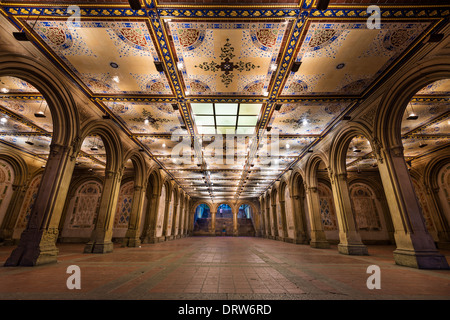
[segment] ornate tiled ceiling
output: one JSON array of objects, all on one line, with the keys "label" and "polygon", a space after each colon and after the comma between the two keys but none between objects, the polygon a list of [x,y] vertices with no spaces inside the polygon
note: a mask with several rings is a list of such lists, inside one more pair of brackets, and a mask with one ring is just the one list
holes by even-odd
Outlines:
[{"label": "ornate tiled ceiling", "polygon": [[[365,23],[367,1],[332,0],[328,9],[319,11],[314,0],[286,1],[256,1],[239,4],[229,1],[141,1],[142,10],[131,10],[127,1],[105,1],[100,4],[82,0],[68,2],[42,1],[38,4],[16,1],[0,4],[1,12],[15,25],[33,34],[33,43],[87,95],[102,112],[108,114],[126,134],[164,169],[192,197],[240,199],[258,196],[274,183],[278,178],[322,140],[347,111],[353,108],[397,67],[403,63],[407,54],[419,47],[426,34],[438,26],[442,18],[449,17],[448,8],[399,5],[399,0],[382,7],[382,29],[368,29]],[[37,118],[33,115],[45,107],[45,102],[34,87],[17,78],[1,77],[0,82],[1,119],[0,141],[47,159],[52,130],[51,114],[47,111],[47,118]],[[450,80],[433,83],[421,90],[412,100],[410,105],[419,116],[418,120],[407,120],[407,109],[402,129],[406,158],[411,159],[443,146],[449,134],[448,111]],[[99,137],[87,137],[76,160],[79,167],[104,169],[106,162],[106,153]],[[372,170],[375,162],[368,142],[362,137],[354,137],[347,156],[348,170]],[[69,5],[79,5],[81,19],[74,24],[67,23]],[[230,131],[237,135],[227,139],[216,134]],[[402,4],[429,4],[429,2],[401,0]],[[302,62],[296,73],[291,68],[295,62]],[[36,142],[32,145],[24,143],[31,138]],[[357,146],[360,152],[353,152],[353,145]]]}]

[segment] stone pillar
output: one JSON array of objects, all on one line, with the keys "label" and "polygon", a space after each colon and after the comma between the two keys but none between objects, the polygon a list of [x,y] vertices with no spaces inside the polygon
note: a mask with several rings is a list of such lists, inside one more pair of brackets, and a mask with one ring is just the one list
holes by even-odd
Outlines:
[{"label": "stone pillar", "polygon": [[395,262],[400,265],[423,269],[449,269],[449,266],[444,256],[438,252],[431,236],[427,231],[424,220],[403,155],[403,146],[399,146],[386,150],[377,147],[378,164],[381,177],[395,230],[394,235],[397,247],[394,253]]},{"label": "stone pillar", "polygon": [[238,236],[238,228],[239,228],[237,216],[238,212],[234,210],[232,213],[233,213],[233,236]]},{"label": "stone pillar", "polygon": [[446,249],[450,249],[450,233],[449,226],[446,220],[446,216],[443,216],[444,211],[443,211],[439,201],[439,187],[433,189],[429,186],[425,185],[426,192],[429,199],[430,199],[429,203],[431,204],[430,213],[432,216],[433,221],[436,227],[437,234],[438,238],[438,242],[437,244],[439,248]]},{"label": "stone pillar", "polygon": [[184,197],[182,197],[179,203],[179,214],[178,227],[177,237],[179,238],[183,237],[183,228],[184,210]]},{"label": "stone pillar", "polygon": [[287,227],[286,214],[286,210],[285,206],[286,202],[283,200],[281,201],[280,202],[280,214],[282,225],[282,230],[280,235],[279,233],[281,240],[286,240],[288,237]]},{"label": "stone pillar", "polygon": [[265,212],[266,216],[267,224],[266,234],[266,238],[271,238],[272,228],[271,215],[271,211],[270,206],[271,205],[267,204]]},{"label": "stone pillar", "polygon": [[178,214],[179,202],[175,203],[174,203],[173,207],[172,224],[172,229],[170,237],[171,239],[175,239],[177,235],[177,231],[176,224]]},{"label": "stone pillar", "polygon": [[7,209],[6,214],[3,220],[2,225],[0,232],[0,238],[4,239],[4,245],[9,246],[14,245],[13,235],[14,233],[14,228],[18,219],[25,195],[26,194],[27,186],[26,184],[20,185],[14,185],[13,183],[12,187],[13,193]]},{"label": "stone pillar", "polygon": [[145,187],[139,186],[134,186],[134,191],[132,199],[132,206],[130,216],[129,225],[124,239],[123,240],[123,246],[130,247],[137,247],[141,245],[141,241],[139,235],[141,216],[143,206],[145,198]]},{"label": "stone pillar", "polygon": [[97,215],[97,220],[93,231],[92,232],[90,241],[87,243],[84,249],[84,253],[108,253],[113,251],[112,235],[114,220],[114,218],[116,211],[122,175],[122,169],[115,171],[105,171],[105,180],[100,202],[99,211]]},{"label": "stone pillar", "polygon": [[311,235],[310,246],[314,248],[328,248],[330,247],[329,243],[326,238],[323,228],[321,220],[320,207],[320,201],[318,192],[317,187],[310,187],[306,188],[305,187],[307,200],[309,216],[310,217],[309,222],[310,220]]},{"label": "stone pillar", "polygon": [[263,237],[266,235],[265,215],[265,208],[264,206],[260,204],[261,211],[260,228],[260,232],[261,230],[260,236]]},{"label": "stone pillar", "polygon": [[[309,243],[307,234],[306,230],[306,225],[303,202],[305,200],[300,198],[302,196],[292,196],[293,213],[294,227],[294,236],[293,243],[298,244],[305,244]],[[289,206],[289,201],[285,203]]]},{"label": "stone pillar", "polygon": [[158,194],[151,194],[148,202],[147,209],[146,221],[146,225],[144,225],[144,233],[142,243],[154,243],[158,242],[156,235],[157,218],[159,207],[159,198]]},{"label": "stone pillar", "polygon": [[276,208],[276,203],[272,204],[271,203],[272,208],[271,212],[272,212],[273,225],[272,226],[272,235],[273,239],[277,239],[278,229],[277,213]]},{"label": "stone pillar", "polygon": [[215,236],[216,234],[216,212],[211,212],[211,221],[210,232],[212,236]]},{"label": "stone pillar", "polygon": [[59,222],[74,169],[76,156],[71,147],[52,144],[50,147],[50,152],[37,196],[32,209],[27,227],[23,232],[18,246],[11,254],[4,266],[31,266],[55,262],[57,261],[58,250],[56,246]]},{"label": "stone pillar", "polygon": [[165,201],[164,220],[162,233],[162,237],[166,240],[169,240],[169,231],[168,233],[169,226],[169,222],[170,204],[170,200],[171,200],[170,198],[165,200]]},{"label": "stone pillar", "polygon": [[353,212],[350,198],[346,173],[336,174],[331,173],[330,177],[338,221],[340,242],[338,245],[338,251],[343,254],[354,255],[368,255],[367,247],[362,243],[360,235],[357,229]]}]

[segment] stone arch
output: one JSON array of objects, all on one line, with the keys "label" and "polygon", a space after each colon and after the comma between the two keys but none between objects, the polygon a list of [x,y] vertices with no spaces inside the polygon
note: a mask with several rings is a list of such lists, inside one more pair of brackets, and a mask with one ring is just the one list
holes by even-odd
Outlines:
[{"label": "stone arch", "polygon": [[346,160],[348,148],[352,139],[356,136],[360,135],[365,137],[369,142],[373,139],[371,137],[372,133],[366,126],[362,124],[355,123],[350,126],[338,131],[333,137],[329,155],[331,172],[337,175],[346,173]]},{"label": "stone arch", "polygon": [[7,54],[8,55],[0,55],[0,76],[9,76],[16,77],[28,82],[35,87],[42,94],[48,105],[52,115],[53,126],[52,141],[52,145],[57,145],[69,147],[73,145],[79,135],[80,127],[79,115],[76,106],[76,104],[69,89],[65,83],[61,82],[55,74],[43,66],[38,61],[24,56]]},{"label": "stone arch", "polygon": [[328,159],[324,153],[319,151],[314,153],[308,159],[306,163],[305,171],[306,175],[306,183],[309,188],[316,188],[317,186],[317,171],[321,162],[323,162],[326,168],[329,168],[329,164]]},{"label": "stone arch", "polygon": [[79,147],[80,149],[82,143],[88,135],[96,135],[100,136],[105,147],[106,154],[107,158],[106,165],[106,172],[117,172],[123,168],[124,159],[123,155],[122,144],[120,138],[117,134],[117,130],[113,126],[108,123],[104,121],[99,120],[95,120],[88,123],[82,128],[81,141]]},{"label": "stone arch", "polygon": [[128,160],[131,160],[133,164],[134,172],[134,181],[136,186],[140,186],[144,187],[147,181],[147,175],[146,177],[147,169],[147,165],[144,157],[143,154],[136,149],[134,149],[129,151],[125,154],[124,159],[122,162],[122,168]]},{"label": "stone arch", "polygon": [[389,150],[393,148],[402,147],[401,134],[401,124],[403,115],[408,103],[415,94],[427,85],[436,81],[450,78],[450,64],[447,59],[440,59],[430,60],[420,64],[404,73],[395,83],[391,85],[382,99],[375,117],[374,136],[385,150]]},{"label": "stone arch", "polygon": [[0,160],[2,160],[8,163],[12,168],[14,172],[14,177],[13,184],[19,186],[23,185],[26,183],[29,172],[28,167],[25,161],[19,155],[6,151],[2,150],[2,154],[0,154]]}]

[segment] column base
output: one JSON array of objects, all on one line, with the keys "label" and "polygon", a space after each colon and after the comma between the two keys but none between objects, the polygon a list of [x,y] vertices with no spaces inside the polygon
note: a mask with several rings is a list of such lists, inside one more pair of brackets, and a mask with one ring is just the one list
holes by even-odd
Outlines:
[{"label": "column base", "polygon": [[123,240],[122,247],[137,247],[141,246],[141,240],[138,238],[124,238]]},{"label": "column base", "polygon": [[437,251],[418,251],[401,249],[397,249],[393,252],[395,263],[398,265],[421,269],[450,269],[450,268],[444,255],[441,254]]},{"label": "column base", "polygon": [[59,250],[56,248],[56,241],[58,234],[58,229],[50,229],[45,231],[31,230],[25,230],[22,234],[18,247],[14,249],[10,256],[4,264],[5,267],[14,266],[34,266],[52,263],[56,263]]},{"label": "column base", "polygon": [[363,244],[338,244],[338,252],[342,254],[351,255],[369,255],[367,247]]},{"label": "column base", "polygon": [[84,253],[109,253],[113,251],[113,243],[111,242],[97,243],[99,242],[90,242],[85,246],[84,251]]},{"label": "column base", "polygon": [[310,246],[313,248],[322,249],[329,249],[330,247],[330,245],[328,241],[318,240],[320,241],[315,241],[311,240],[310,242]]}]

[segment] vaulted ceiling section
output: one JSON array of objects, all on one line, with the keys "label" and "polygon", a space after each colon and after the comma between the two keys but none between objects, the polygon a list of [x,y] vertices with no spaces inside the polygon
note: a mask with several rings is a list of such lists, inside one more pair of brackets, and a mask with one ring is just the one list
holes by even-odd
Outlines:
[{"label": "vaulted ceiling section", "polygon": [[[344,115],[355,108],[413,52],[423,46],[423,40],[449,16],[449,9],[432,1],[398,1],[378,3],[381,9],[381,29],[367,28],[367,8],[371,1],[331,1],[326,10],[318,10],[316,0],[286,1],[254,1],[241,5],[233,1],[141,1],[141,10],[132,10],[127,1],[107,1],[100,3],[79,0],[62,2],[42,1],[36,3],[17,1],[1,2],[0,12],[20,30],[25,29],[34,44],[92,100],[100,110],[119,126],[132,140],[167,171],[183,189],[193,197],[220,199],[257,197],[320,142]],[[0,82],[1,142],[18,148],[43,159],[47,157],[52,135],[52,119],[45,101],[38,91],[29,84],[17,78],[1,77]],[[448,144],[450,133],[449,104],[450,81],[435,82],[417,93],[408,106],[401,126],[406,159],[410,160]],[[369,143],[364,137],[355,137],[350,144],[347,157],[348,170],[375,170],[377,165]],[[85,139],[76,165],[100,170],[105,167],[106,155],[100,137],[92,136]],[[67,8],[76,4],[75,12]],[[412,112],[419,117],[408,118]]]}]

